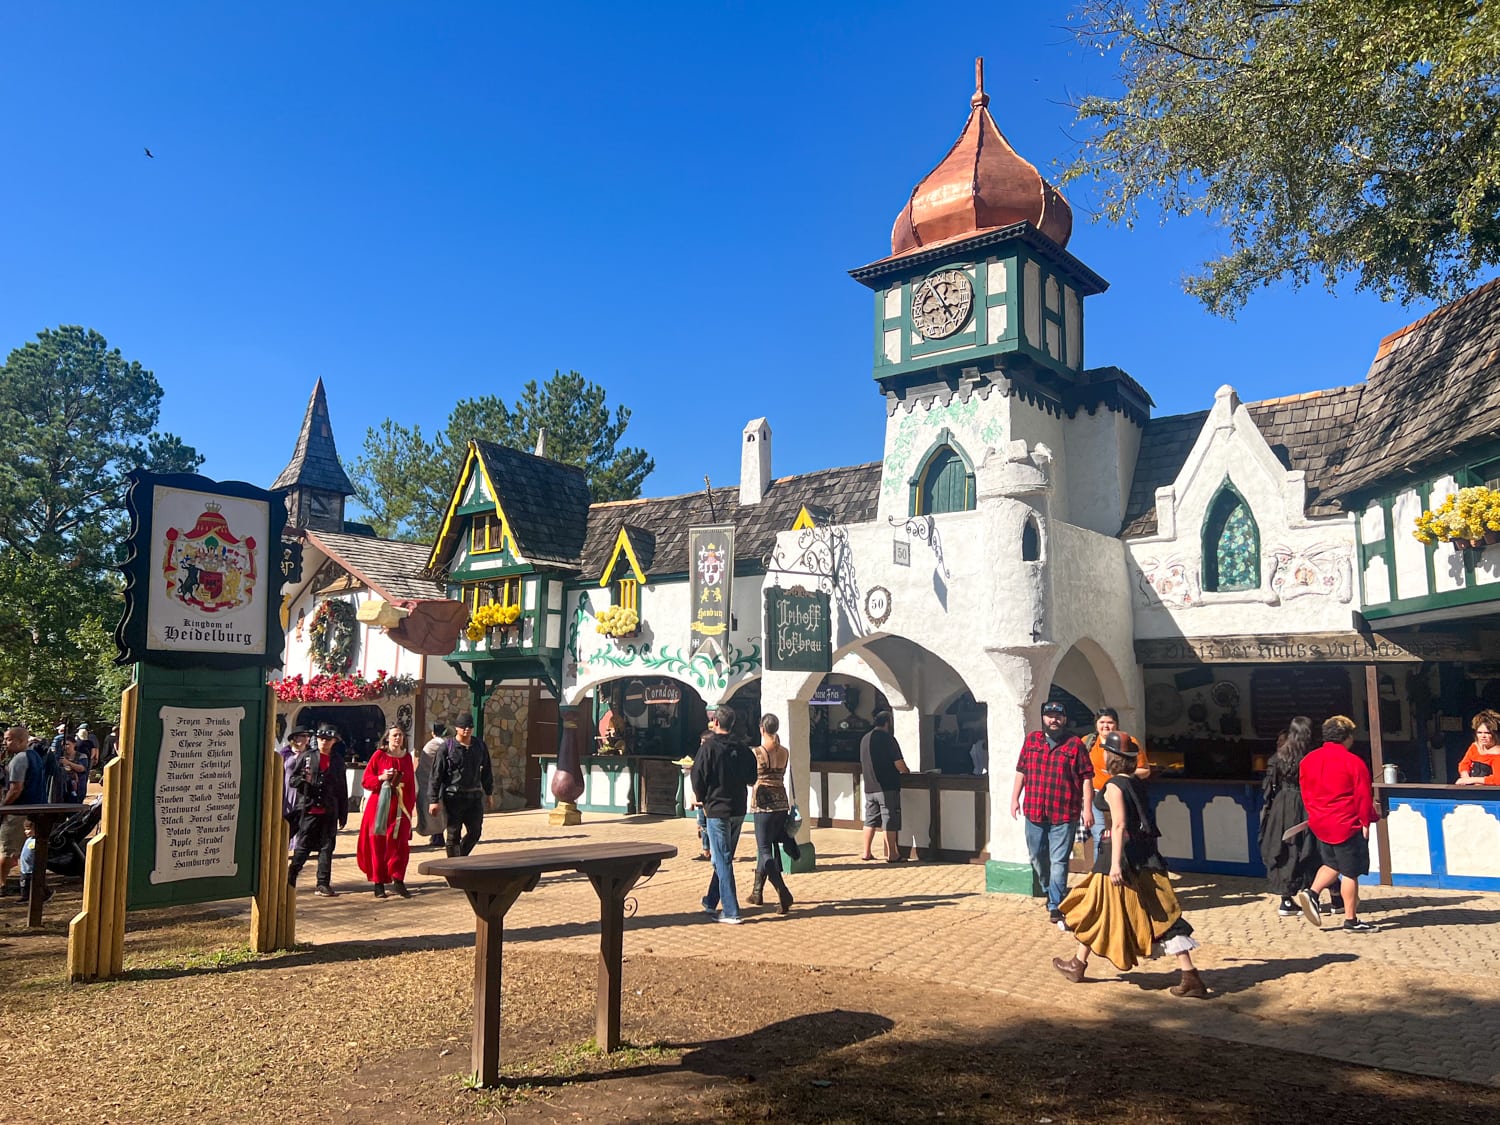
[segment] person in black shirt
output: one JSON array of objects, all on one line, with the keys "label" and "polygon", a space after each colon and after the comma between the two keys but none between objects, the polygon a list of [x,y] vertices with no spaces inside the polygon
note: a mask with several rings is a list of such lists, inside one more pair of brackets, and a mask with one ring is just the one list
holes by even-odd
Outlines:
[{"label": "person in black shirt", "polygon": [[445,848],[449,857],[469,855],[479,840],[482,829],[486,798],[493,790],[492,771],[488,749],[483,740],[473,736],[473,718],[463,713],[454,722],[455,734],[437,754],[429,790],[429,812],[435,815],[441,810],[446,812]]},{"label": "person in black shirt", "polygon": [[734,854],[747,810],[748,787],[757,779],[757,765],[751,752],[732,736],[738,715],[731,707],[719,706],[710,720],[710,735],[702,742],[691,769],[690,777],[694,793],[704,812],[714,872],[701,906],[715,921],[738,925],[741,921],[733,868]]},{"label": "person in black shirt", "polygon": [[896,839],[901,826],[901,775],[909,772],[897,741],[891,733],[891,714],[882,710],[874,716],[874,728],[861,740],[860,753],[864,799],[864,860],[873,860],[872,846],[877,828],[884,830],[886,858],[889,863],[905,861]]}]

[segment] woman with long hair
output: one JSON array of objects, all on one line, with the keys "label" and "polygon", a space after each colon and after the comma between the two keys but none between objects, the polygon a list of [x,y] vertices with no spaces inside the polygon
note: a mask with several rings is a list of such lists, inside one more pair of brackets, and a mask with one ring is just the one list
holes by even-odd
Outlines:
[{"label": "woman with long hair", "polygon": [[365,768],[362,784],[366,792],[356,851],[358,867],[374,885],[375,898],[387,898],[386,884],[390,883],[397,896],[410,899],[411,895],[404,882],[404,875],[408,864],[416,794],[414,770],[403,727],[391,726]]},{"label": "woman with long hair", "polygon": [[764,886],[768,879],[779,895],[778,912],[785,915],[794,901],[781,872],[780,847],[784,846],[795,860],[801,853],[788,828],[790,803],[784,779],[789,759],[789,750],[779,740],[779,721],[774,714],[765,714],[761,721],[762,741],[754,750],[757,767],[757,777],[751,791],[750,810],[753,814],[757,849],[756,869],[750,903],[756,905],[764,905]]},{"label": "woman with long hair", "polygon": [[[1308,717],[1298,715],[1278,736],[1277,749],[1267,766],[1263,780],[1263,805],[1259,829],[1259,849],[1267,874],[1268,890],[1281,897],[1276,912],[1283,917],[1296,917],[1301,911],[1294,897],[1310,886],[1321,863],[1315,837],[1304,827],[1288,839],[1283,838],[1288,830],[1305,823],[1307,819],[1300,788],[1299,771],[1302,760],[1315,744],[1312,722]],[[1342,911],[1342,904],[1336,888],[1333,893],[1335,910]]]},{"label": "woman with long hair", "polygon": [[1053,967],[1069,980],[1079,984],[1084,978],[1090,953],[1102,955],[1123,972],[1160,951],[1176,957],[1181,979],[1169,991],[1179,997],[1206,998],[1210,995],[1191,959],[1190,951],[1198,946],[1192,927],[1183,916],[1156,844],[1157,831],[1148,800],[1146,782],[1134,776],[1135,758],[1124,753],[1117,732],[1105,736],[1105,764],[1111,775],[1101,792],[1095,794],[1095,804],[1107,817],[1107,828],[1091,874],[1065,897],[1060,905],[1066,926],[1078,941],[1077,951],[1071,959],[1053,958]]}]

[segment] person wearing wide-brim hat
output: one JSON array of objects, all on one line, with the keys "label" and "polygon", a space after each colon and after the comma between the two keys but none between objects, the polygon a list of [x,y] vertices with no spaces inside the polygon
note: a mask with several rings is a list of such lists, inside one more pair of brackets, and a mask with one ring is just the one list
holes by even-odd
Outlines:
[{"label": "person wearing wide-brim hat", "polygon": [[337,896],[330,884],[333,853],[338,831],[346,826],[349,808],[346,770],[338,733],[332,726],[323,725],[316,731],[316,744],[295,755],[288,768],[289,787],[294,791],[294,810],[299,819],[299,828],[288,872],[288,881],[293,887],[303,865],[314,850],[318,851],[316,895],[323,897]]}]

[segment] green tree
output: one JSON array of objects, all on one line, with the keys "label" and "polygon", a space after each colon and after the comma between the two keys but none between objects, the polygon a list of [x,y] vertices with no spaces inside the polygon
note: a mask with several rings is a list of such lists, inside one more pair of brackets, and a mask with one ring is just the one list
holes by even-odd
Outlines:
[{"label": "green tree", "polygon": [[367,431],[362,451],[351,472],[358,499],[379,535],[428,542],[435,536],[464,463],[470,440],[476,438],[527,451],[534,449],[539,431],[546,429],[546,456],[587,470],[592,500],[601,501],[636,498],[655,464],[643,449],[620,446],[632,412],[622,405],[610,410],[604,389],[572,371],[557,372],[542,385],[530,380],[512,405],[493,395],[461,400],[454,407],[442,432],[427,440],[417,426],[407,427],[390,419]]},{"label": "green tree", "polygon": [[1186,289],[1217,314],[1233,315],[1255,289],[1286,278],[1300,286],[1319,276],[1330,289],[1343,276],[1387,299],[1452,298],[1500,258],[1500,11],[1481,0],[1086,0],[1073,18],[1084,45],[1116,56],[1123,93],[1085,97],[1075,106],[1083,133],[1081,151],[1063,178],[1095,177],[1101,187],[1102,218],[1133,224],[1143,203],[1154,202],[1163,216],[1205,213],[1228,235],[1228,251],[1186,279]]},{"label": "green tree", "polygon": [[7,456],[0,462],[0,715],[51,725],[60,713],[106,719],[117,713],[119,673],[113,667],[113,629],[121,610],[116,567],[125,529],[125,473],[136,467],[162,472],[193,471],[202,458],[176,436],[155,431],[163,391],[152,373],[109,347],[101,334],[75,326],[63,326],[12,352],[0,369],[0,429],[8,438]]}]

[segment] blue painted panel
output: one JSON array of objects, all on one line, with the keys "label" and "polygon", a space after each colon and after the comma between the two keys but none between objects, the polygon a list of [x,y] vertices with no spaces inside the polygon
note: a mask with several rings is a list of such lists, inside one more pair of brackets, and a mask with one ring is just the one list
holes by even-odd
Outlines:
[{"label": "blue painted panel", "polygon": [[[1497,803],[1493,801],[1477,801],[1471,797],[1461,797],[1456,791],[1453,798],[1413,797],[1392,797],[1388,803],[1406,805],[1423,817],[1426,824],[1431,874],[1391,874],[1392,885],[1465,890],[1500,891],[1500,877],[1460,876],[1448,874],[1446,850],[1443,834],[1443,818],[1462,804],[1483,804],[1493,812]],[[1375,885],[1379,883],[1378,871],[1360,879],[1361,884]]]},{"label": "blue painted panel", "polygon": [[[1189,809],[1192,857],[1165,857],[1172,870],[1229,874],[1264,878],[1265,868],[1260,859],[1258,837],[1260,815],[1263,804],[1259,782],[1237,781],[1213,782],[1187,782],[1157,779],[1151,782],[1148,789],[1154,816],[1157,805],[1168,796],[1175,796]],[[1207,859],[1203,820],[1204,810],[1215,798],[1229,796],[1244,812],[1248,863]]]}]

